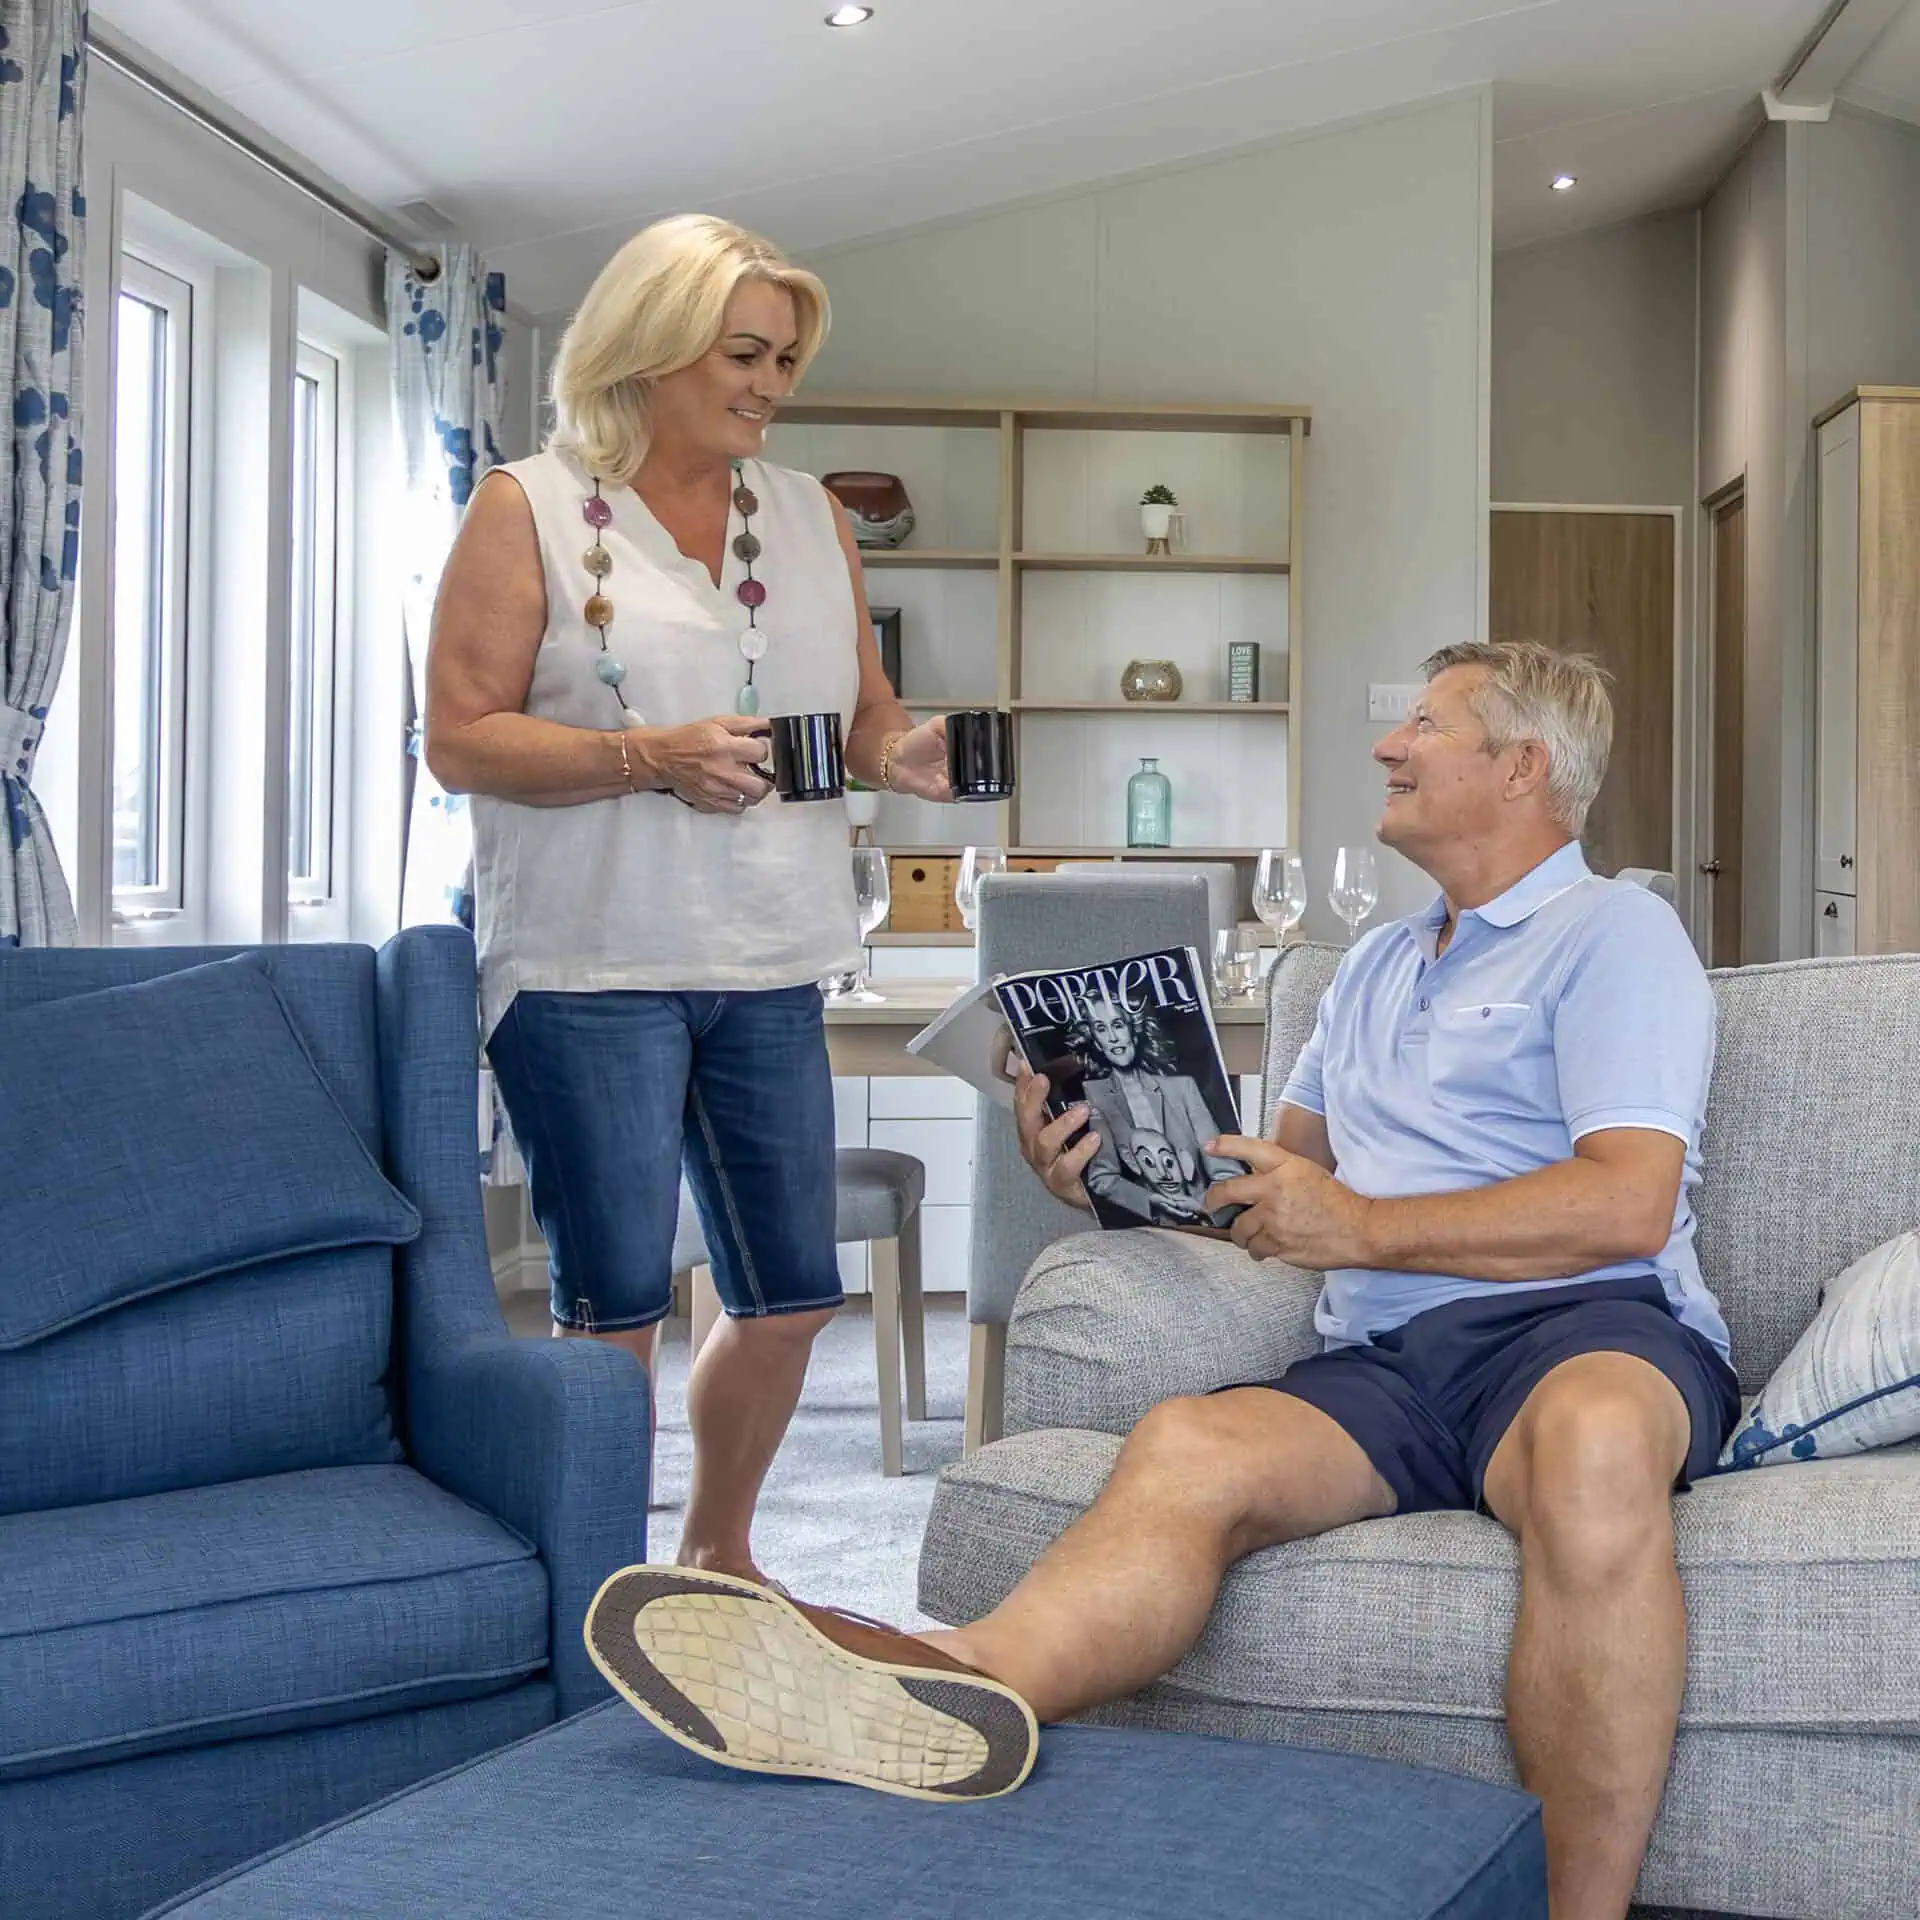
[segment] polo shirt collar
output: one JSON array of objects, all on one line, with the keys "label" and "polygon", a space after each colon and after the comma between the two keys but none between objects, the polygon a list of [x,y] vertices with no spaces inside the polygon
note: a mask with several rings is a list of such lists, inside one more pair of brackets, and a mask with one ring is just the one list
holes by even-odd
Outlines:
[{"label": "polo shirt collar", "polygon": [[1520,923],[1561,893],[1591,876],[1580,844],[1573,840],[1556,851],[1503,893],[1474,911],[1486,923],[1503,929]]},{"label": "polo shirt collar", "polygon": [[[1462,920],[1470,915],[1491,926],[1503,929],[1518,925],[1564,891],[1591,876],[1580,844],[1574,840],[1563,845],[1501,894],[1477,908],[1463,911]],[[1410,928],[1431,957],[1438,935],[1447,922],[1447,906],[1444,896],[1437,896],[1427,909],[1412,917]]]}]

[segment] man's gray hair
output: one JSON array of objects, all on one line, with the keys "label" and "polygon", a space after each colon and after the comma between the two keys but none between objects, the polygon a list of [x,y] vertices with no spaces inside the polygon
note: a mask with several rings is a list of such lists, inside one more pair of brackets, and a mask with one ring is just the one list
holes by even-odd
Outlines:
[{"label": "man's gray hair", "polygon": [[1486,751],[1494,754],[1522,740],[1539,740],[1548,755],[1547,793],[1554,819],[1577,839],[1604,778],[1612,739],[1613,715],[1607,672],[1589,655],[1560,652],[1534,641],[1459,644],[1439,649],[1423,663],[1428,682],[1452,667],[1484,668],[1484,676],[1468,699],[1486,731]]}]

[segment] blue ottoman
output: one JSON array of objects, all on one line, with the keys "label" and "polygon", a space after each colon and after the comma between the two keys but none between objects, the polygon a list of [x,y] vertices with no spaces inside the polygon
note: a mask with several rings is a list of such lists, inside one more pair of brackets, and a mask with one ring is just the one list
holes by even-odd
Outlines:
[{"label": "blue ottoman", "polygon": [[936,1806],[837,1785],[725,1772],[661,1737],[621,1702],[587,1712],[322,1830],[161,1909],[206,1920],[219,1916],[417,1920],[542,1912],[589,1920],[670,1914],[676,1920],[738,1920],[747,1915],[821,1916],[823,1920],[917,1920],[917,1916],[1006,1916],[1008,1920],[1252,1920],[1546,1920],[1544,1850],[1537,1801],[1512,1790],[1366,1759],[1208,1737],[1074,1726],[1047,1729],[1036,1769],[1017,1793],[971,1806]]}]

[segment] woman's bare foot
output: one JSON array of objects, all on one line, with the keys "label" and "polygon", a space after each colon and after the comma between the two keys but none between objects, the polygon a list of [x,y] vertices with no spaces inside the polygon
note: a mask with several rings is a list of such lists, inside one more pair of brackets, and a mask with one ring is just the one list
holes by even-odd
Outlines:
[{"label": "woman's bare foot", "polygon": [[743,1559],[713,1551],[698,1549],[689,1550],[684,1547],[676,1554],[677,1567],[729,1575],[785,1596],[788,1592],[779,1582],[770,1578],[749,1558]]}]

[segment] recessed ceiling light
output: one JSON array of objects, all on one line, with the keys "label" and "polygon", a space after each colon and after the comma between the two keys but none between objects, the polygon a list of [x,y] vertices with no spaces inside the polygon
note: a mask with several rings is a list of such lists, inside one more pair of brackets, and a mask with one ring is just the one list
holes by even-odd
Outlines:
[{"label": "recessed ceiling light", "polygon": [[842,28],[857,26],[872,18],[873,8],[868,5],[841,5],[825,17],[825,23],[831,27]]},{"label": "recessed ceiling light", "polygon": [[1577,178],[1569,174],[1562,174],[1555,177],[1551,183],[1551,190],[1558,192],[1568,192],[1577,185]]}]

